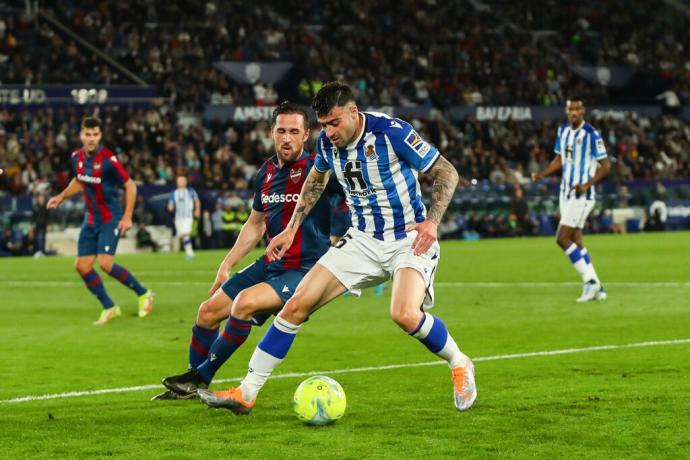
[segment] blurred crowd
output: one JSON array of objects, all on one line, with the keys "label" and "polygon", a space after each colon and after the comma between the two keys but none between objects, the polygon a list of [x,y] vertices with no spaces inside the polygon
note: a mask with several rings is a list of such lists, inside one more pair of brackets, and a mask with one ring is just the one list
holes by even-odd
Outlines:
[{"label": "blurred crowd", "polygon": [[[563,105],[567,94],[577,93],[590,105],[624,102],[650,103],[649,95],[590,84],[574,73],[573,65],[617,65],[635,67],[677,104],[690,103],[690,20],[663,0],[638,3],[633,9],[623,0],[566,4],[552,0],[499,1],[378,0],[317,2],[313,0],[288,0],[250,5],[232,0],[162,2],[158,0],[118,1],[57,0],[40,4],[55,18],[144,81],[156,87],[161,99],[148,109],[111,107],[96,109],[104,124],[104,143],[118,155],[137,184],[171,184],[177,174],[185,174],[196,190],[218,190],[222,198],[208,211],[206,228],[216,231],[224,213],[237,211],[250,190],[258,166],[274,152],[268,123],[203,123],[200,116],[206,104],[271,105],[285,98],[307,104],[323,82],[338,78],[354,85],[360,105],[433,106],[430,118],[408,120],[446,155],[465,179],[495,186],[521,187],[552,159],[553,141],[559,121],[449,121],[447,107],[462,105]],[[132,79],[68,35],[26,13],[23,1],[0,1],[0,84],[42,85],[63,83],[132,84]],[[69,154],[81,145],[78,135],[83,109],[73,108],[0,109],[0,195],[49,195],[63,188],[70,179]],[[659,180],[690,177],[690,126],[675,116],[588,119],[603,134],[613,166],[609,179],[621,183],[633,179]],[[517,235],[543,231],[549,224],[512,207],[508,213],[447,216],[448,234]],[[216,61],[289,61],[295,65],[281,84],[239,85],[213,68]],[[25,241],[23,235],[2,235],[0,252],[17,253],[35,247]],[[591,224],[609,228],[605,212]],[[219,245],[217,235],[209,240]]]},{"label": "blurred crowd", "polygon": [[[201,190],[242,191],[251,189],[254,174],[262,162],[275,152],[268,122],[203,126],[197,123],[182,124],[175,113],[153,108],[146,110],[119,110],[112,108],[99,113],[104,123],[104,144],[117,154],[137,184],[170,184],[178,173],[187,175],[192,186]],[[509,122],[467,120],[458,124],[439,119],[409,120],[421,133],[441,150],[468,180],[487,181],[495,185],[528,183],[531,173],[543,169],[553,157],[553,142],[558,122],[513,121]],[[78,136],[81,115],[77,110],[47,109],[35,111],[0,110],[0,153],[5,171],[0,177],[0,189],[15,194],[43,192],[61,189],[70,179],[69,154],[81,146]],[[623,181],[634,179],[668,179],[690,177],[690,126],[675,117],[665,116],[656,118],[636,118],[591,120],[603,136],[613,164],[610,180]],[[312,138],[318,133],[318,127],[313,127]]]},{"label": "blurred crowd", "polygon": [[[623,99],[634,100],[636,94],[621,95],[619,91],[585,83],[573,73],[572,65],[627,65],[654,76],[658,84],[675,92],[686,103],[690,98],[690,19],[669,2],[661,0],[638,2],[633,9],[626,0],[568,3],[535,0],[482,2],[469,0],[438,1],[388,0],[345,1],[288,0],[253,4],[232,0],[163,2],[158,0],[87,1],[83,0],[60,0],[45,3],[55,17],[172,100],[177,108],[197,108],[210,102],[252,106],[263,98],[308,98],[321,82],[340,78],[355,84],[362,103],[373,105],[425,104],[443,108],[451,105],[504,104],[563,105],[567,92],[576,92],[591,103],[604,104]],[[3,83],[45,84],[75,81],[112,84],[128,82],[126,77],[68,37],[55,33],[44,21],[32,22],[22,13],[7,16],[0,25],[0,54],[5,61],[0,74]],[[296,66],[281,88],[235,85],[213,68],[213,61],[290,61]]]},{"label": "blurred crowd", "polygon": [[[183,123],[175,112],[155,108],[136,110],[120,110],[111,107],[98,113],[104,123],[104,144],[117,154],[137,184],[171,184],[177,174],[187,175],[191,185],[200,190],[240,191],[251,190],[253,177],[260,164],[275,152],[268,122],[237,124],[217,124]],[[528,183],[531,173],[544,168],[553,157],[553,142],[559,121],[479,121],[471,119],[461,123],[450,123],[442,118],[409,120],[424,136],[439,148],[468,180],[487,181],[494,185]],[[70,179],[69,154],[81,146],[78,135],[81,115],[76,109],[47,109],[35,111],[0,110],[0,153],[5,171],[0,177],[0,189],[15,194],[44,192],[63,188]],[[668,179],[690,177],[690,126],[674,116],[591,120],[604,138],[613,166],[609,180],[624,181],[635,179]],[[315,125],[312,138],[319,132]]]}]

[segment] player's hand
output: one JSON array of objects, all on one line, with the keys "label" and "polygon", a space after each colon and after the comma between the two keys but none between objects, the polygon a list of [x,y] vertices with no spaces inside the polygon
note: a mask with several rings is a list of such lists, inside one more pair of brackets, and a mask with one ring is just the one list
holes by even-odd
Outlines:
[{"label": "player's hand", "polygon": [[211,296],[229,279],[230,275],[229,276],[230,268],[225,268],[222,264],[218,271],[215,279],[208,293],[209,296]]},{"label": "player's hand", "polygon": [[417,234],[412,246],[415,255],[418,256],[425,253],[437,239],[437,224],[426,219],[424,222],[417,223],[405,229],[407,233],[416,229]]},{"label": "player's hand", "polygon": [[588,182],[584,183],[586,184],[577,184],[575,187],[576,192],[579,194],[584,194],[591,186],[592,185]]},{"label": "player's hand", "polygon": [[197,219],[199,219],[201,216],[200,212],[198,211],[197,210],[194,214],[194,218]]},{"label": "player's hand", "polygon": [[542,179],[543,176],[538,172],[535,172],[531,174],[531,178],[533,182],[537,182]]},{"label": "player's hand", "polygon": [[62,195],[57,195],[55,196],[50,198],[46,205],[47,209],[54,209],[58,207],[64,199]]},{"label": "player's hand", "polygon": [[132,222],[131,217],[124,216],[120,221],[117,228],[118,228],[119,234],[120,236],[124,236],[128,230],[132,227]]},{"label": "player's hand", "polygon": [[286,229],[270,241],[266,249],[265,253],[270,263],[279,259],[280,260],[287,251],[292,245],[296,231]]}]

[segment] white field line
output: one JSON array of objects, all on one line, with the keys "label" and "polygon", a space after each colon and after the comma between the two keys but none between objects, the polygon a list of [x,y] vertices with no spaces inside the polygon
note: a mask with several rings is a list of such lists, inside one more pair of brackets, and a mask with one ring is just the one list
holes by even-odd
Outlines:
[{"label": "white field line", "polygon": [[[521,288],[560,287],[581,286],[582,282],[435,282],[434,287],[464,287],[487,288]],[[83,286],[83,282],[79,281],[62,281],[18,280],[8,280],[0,280],[0,286],[20,287],[27,286],[54,287],[68,287]],[[606,286],[625,287],[690,287],[690,282],[675,281],[669,282],[628,282],[624,281],[620,282],[613,281],[604,283]],[[154,286],[211,286],[212,280],[210,281],[147,281],[147,284]]]},{"label": "white field line", "polygon": [[[653,341],[625,344],[617,344],[534,352],[508,354],[473,358],[474,362],[502,360],[582,353],[600,351],[675,345],[682,344],[690,344],[690,339],[676,339],[678,340]],[[147,385],[84,391],[79,391],[33,396],[31,395],[4,400],[0,400],[0,404],[45,400],[51,400],[63,398],[90,396],[117,393],[124,393],[157,389],[164,390],[161,384]],[[430,362],[398,364],[379,366],[375,366],[295,373],[286,373],[274,375],[271,379],[300,378],[314,375],[326,375],[381,371],[385,370],[440,365],[447,363],[444,361],[430,361]],[[218,379],[213,383],[239,382],[241,377],[226,379]]]}]

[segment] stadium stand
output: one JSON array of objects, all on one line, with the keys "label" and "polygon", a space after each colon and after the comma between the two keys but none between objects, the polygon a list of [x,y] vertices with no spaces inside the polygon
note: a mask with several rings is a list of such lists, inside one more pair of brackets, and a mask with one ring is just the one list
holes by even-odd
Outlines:
[{"label": "stadium stand", "polygon": [[[545,185],[529,184],[529,175],[550,161],[554,132],[562,116],[499,119],[474,115],[454,117],[457,108],[493,106],[562,107],[566,95],[575,92],[591,106],[631,107],[592,120],[606,141],[613,164],[603,203],[648,206],[658,197],[659,182],[673,198],[686,199],[690,174],[690,130],[686,105],[690,99],[689,19],[682,7],[655,0],[627,9],[623,0],[564,5],[554,0],[543,2],[426,1],[427,8],[419,8],[418,1],[359,1],[356,11],[350,2],[282,1],[249,8],[231,0],[195,2],[60,0],[40,3],[37,11],[20,1],[0,2],[0,93],[5,88],[40,88],[44,85],[96,85],[100,88],[146,83],[158,96],[145,103],[103,104],[14,104],[2,95],[0,109],[0,207],[6,227],[27,229],[27,213],[33,209],[32,195],[53,193],[69,181],[68,156],[78,141],[79,118],[93,112],[105,121],[105,141],[120,157],[146,198],[139,220],[163,224],[166,218],[155,199],[157,187],[169,187],[176,174],[189,174],[191,185],[202,191],[210,227],[213,215],[246,199],[257,167],[270,152],[271,140],[267,122],[252,119],[230,122],[203,117],[206,107],[270,106],[285,98],[306,103],[322,82],[337,78],[354,84],[363,107],[409,107],[408,120],[447,155],[465,178],[478,183],[459,192],[446,223],[446,236],[499,236],[550,232],[553,226],[555,180]],[[242,85],[213,65],[221,61],[261,62],[280,61],[294,64],[284,79],[275,85],[259,81]],[[611,216],[601,210],[590,231],[615,231]],[[58,226],[78,220],[78,210],[58,217]],[[654,108],[653,114],[635,112],[637,107]]]}]

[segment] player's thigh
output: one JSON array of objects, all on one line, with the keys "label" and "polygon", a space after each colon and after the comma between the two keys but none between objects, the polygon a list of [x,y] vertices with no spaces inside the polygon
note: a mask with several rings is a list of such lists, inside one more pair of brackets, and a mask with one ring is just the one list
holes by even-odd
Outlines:
[{"label": "player's thigh", "polygon": [[316,263],[326,268],[346,289],[356,296],[361,295],[361,289],[379,284],[389,278],[389,273],[385,271],[380,260],[381,251],[379,246],[381,242],[372,238],[365,234],[354,229],[350,229],[336,245],[330,248]]},{"label": "player's thigh", "polygon": [[284,318],[290,320],[289,315],[295,314],[303,318],[342,294],[348,290],[337,277],[325,267],[317,262],[307,273],[297,287],[295,293],[287,302],[281,314]]},{"label": "player's thigh", "polygon": [[98,252],[98,246],[99,228],[95,225],[84,224],[81,228],[78,239],[78,243],[77,247],[78,257],[88,257],[92,256],[95,257]]},{"label": "player's thigh", "polygon": [[257,313],[276,313],[282,308],[284,301],[278,294],[273,286],[266,282],[262,282],[240,291],[232,303],[231,315],[241,319],[248,319]]},{"label": "player's thigh", "polygon": [[89,255],[87,256],[78,256],[75,260],[75,265],[74,263],[75,268],[79,273],[84,274],[90,271],[96,259],[96,255]]},{"label": "player's thigh", "polygon": [[405,267],[400,269],[394,274],[391,294],[390,313],[392,318],[401,325],[405,324],[411,331],[418,323],[421,316],[421,308],[427,295],[427,285],[422,273],[411,267]]},{"label": "player's thigh", "polygon": [[420,307],[432,308],[434,304],[434,293],[433,284],[441,253],[440,245],[436,240],[427,251],[420,255],[415,255],[411,244],[416,236],[416,232],[410,232],[405,239],[385,244],[386,252],[390,255],[383,267],[392,275],[394,281],[392,290],[391,305],[391,314],[400,314],[407,311],[419,312]]},{"label": "player's thigh", "polygon": [[98,245],[97,249],[99,255],[108,255],[112,256],[115,254],[119,238],[119,231],[115,222],[104,224],[101,225],[98,237]]}]

